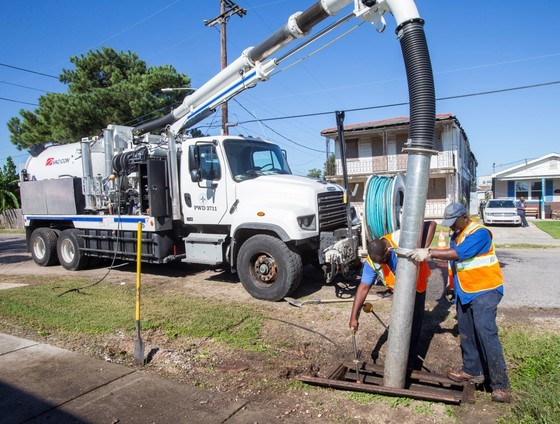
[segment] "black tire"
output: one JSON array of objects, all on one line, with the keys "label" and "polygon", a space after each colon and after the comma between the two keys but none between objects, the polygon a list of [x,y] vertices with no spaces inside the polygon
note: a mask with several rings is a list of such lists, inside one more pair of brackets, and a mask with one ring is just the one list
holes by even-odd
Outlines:
[{"label": "black tire", "polygon": [[47,228],[38,228],[33,231],[30,240],[30,249],[34,262],[41,266],[50,266],[58,264],[57,249],[57,234],[54,230]]},{"label": "black tire", "polygon": [[85,243],[80,231],[76,229],[66,229],[60,235],[57,244],[57,253],[60,263],[65,269],[73,271],[83,269],[88,265],[89,257],[85,256],[80,249],[84,247]]},{"label": "black tire", "polygon": [[267,235],[255,235],[244,242],[240,248],[237,260],[237,271],[242,284],[249,294],[258,299],[273,301],[279,301],[297,288],[301,281],[303,272],[302,260],[299,254],[291,250],[280,239]]}]

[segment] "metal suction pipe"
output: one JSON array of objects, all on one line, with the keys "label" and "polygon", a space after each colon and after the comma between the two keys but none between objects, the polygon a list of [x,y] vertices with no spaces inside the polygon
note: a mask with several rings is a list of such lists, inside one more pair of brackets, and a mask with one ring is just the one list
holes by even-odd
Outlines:
[{"label": "metal suction pipe", "polygon": [[[407,143],[408,161],[405,188],[406,196],[404,200],[399,247],[406,249],[413,249],[417,247],[424,218],[430,165],[435,129],[435,94],[432,69],[423,26],[424,22],[416,13],[413,1],[387,0],[388,5],[397,20],[397,34],[400,41],[406,69],[409,90],[410,108],[410,120],[409,139]],[[416,265],[412,260],[400,259],[397,264],[395,289],[393,298],[387,356],[384,373],[384,385],[389,387],[404,388],[406,380],[406,368],[409,349],[418,270]]]}]

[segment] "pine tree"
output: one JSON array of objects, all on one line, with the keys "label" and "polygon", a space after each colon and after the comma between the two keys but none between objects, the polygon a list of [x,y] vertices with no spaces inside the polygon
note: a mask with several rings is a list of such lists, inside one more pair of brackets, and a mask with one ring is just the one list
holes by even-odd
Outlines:
[{"label": "pine tree", "polygon": [[61,82],[68,85],[67,93],[48,93],[39,98],[39,107],[34,111],[20,110],[21,119],[17,117],[11,118],[8,123],[11,141],[21,150],[51,142],[62,143],[76,142],[85,137],[97,135],[109,124],[127,125],[134,126],[144,121],[154,119],[167,114],[172,106],[180,102],[183,96],[180,92],[163,93],[160,88],[171,87],[188,87],[190,83],[188,76],[178,73],[171,65],[150,67],[133,52],[118,52],[110,48],[105,47],[97,51],[89,51],[87,55],[76,56],[69,59],[76,67],[72,70],[64,69],[59,78]]}]

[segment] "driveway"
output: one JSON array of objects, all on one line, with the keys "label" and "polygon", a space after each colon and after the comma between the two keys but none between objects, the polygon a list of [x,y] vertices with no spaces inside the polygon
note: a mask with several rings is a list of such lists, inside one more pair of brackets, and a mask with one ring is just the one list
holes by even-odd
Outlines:
[{"label": "driveway", "polygon": [[553,246],[560,247],[560,240],[555,239],[535,226],[533,222],[529,219],[529,227],[525,228],[502,225],[493,225],[488,227],[492,232],[494,236],[494,243],[499,247],[507,247],[507,245],[523,244],[527,244],[545,246]]},{"label": "driveway", "polygon": [[[560,308],[560,262],[558,258],[560,247],[560,240],[554,239],[531,224],[529,228],[495,226],[489,227],[494,235],[498,257],[502,266],[505,285],[505,294],[500,306],[513,307]],[[23,234],[0,234],[0,275],[9,275],[18,276],[39,274],[56,275],[71,275],[60,266],[41,268],[34,263],[30,254],[25,251],[25,240]],[[225,281],[222,272],[191,266],[187,267],[183,264],[169,264],[164,267],[155,265],[148,265],[143,268],[146,274],[163,278],[190,278],[195,276],[199,279],[213,281]],[[333,296],[331,286],[323,286],[319,283],[320,275],[306,269],[303,283],[295,294],[297,297],[311,295],[328,298]],[[446,282],[447,269],[431,263],[432,273],[429,282],[427,296],[428,300],[436,300],[441,298]],[[106,268],[79,270],[80,276],[97,278]],[[125,265],[113,270],[115,275],[121,272],[130,277],[136,268],[131,265]],[[526,244],[553,246],[556,248],[512,248],[507,246],[521,243]],[[230,285],[230,290],[243,290],[240,284]],[[6,283],[2,283],[0,288],[8,288]],[[19,283],[20,279],[14,278],[14,283]],[[306,282],[311,283],[304,288]]]}]

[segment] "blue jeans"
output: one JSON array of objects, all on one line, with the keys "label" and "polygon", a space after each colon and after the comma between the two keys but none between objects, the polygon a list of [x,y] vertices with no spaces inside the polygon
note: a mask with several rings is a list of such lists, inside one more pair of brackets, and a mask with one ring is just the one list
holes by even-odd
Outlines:
[{"label": "blue jeans", "polygon": [[457,301],[457,316],[463,361],[463,371],[471,375],[479,375],[484,374],[489,380],[492,390],[509,388],[509,382],[506,370],[506,366],[501,343],[498,337],[498,328],[496,323],[497,307],[503,295],[493,290],[477,297],[469,303],[464,305]]}]

